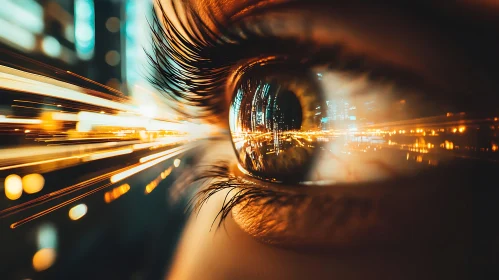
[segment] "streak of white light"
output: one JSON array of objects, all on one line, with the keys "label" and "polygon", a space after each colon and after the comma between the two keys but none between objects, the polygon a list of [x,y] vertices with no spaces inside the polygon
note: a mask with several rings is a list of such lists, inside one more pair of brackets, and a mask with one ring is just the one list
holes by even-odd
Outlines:
[{"label": "streak of white light", "polygon": [[78,113],[78,119],[80,126],[85,131],[91,129],[95,126],[111,126],[129,128],[144,128],[147,130],[161,130],[184,131],[184,126],[183,124],[166,121],[155,120],[144,117],[133,116],[129,116],[107,115],[96,113],[83,111]]},{"label": "streak of white light", "polygon": [[176,148],[167,150],[162,152],[157,153],[147,156],[140,158],[139,162],[142,163],[149,161],[153,159],[158,158],[162,156],[167,155],[180,150],[185,150],[189,149],[184,146],[182,146]]},{"label": "streak of white light", "polygon": [[84,158],[83,159],[84,162],[107,158],[122,155],[129,154],[133,152],[133,149],[119,149],[121,150],[116,150],[107,152],[92,154]]},{"label": "streak of white light", "polygon": [[155,165],[171,158],[186,151],[187,150],[181,150],[164,156],[151,161],[149,161],[141,165],[132,168],[118,174],[114,175],[110,178],[110,182],[115,183],[134,175],[142,171]]},{"label": "streak of white light", "polygon": [[115,151],[110,152],[106,153],[107,152],[89,153],[64,157],[62,157],[51,159],[36,161],[23,163],[1,167],[0,166],[0,171],[5,170],[17,168],[43,164],[55,162],[68,160],[75,159],[83,159],[84,162],[115,156],[126,154],[133,152],[133,149],[124,149],[119,152]]},{"label": "streak of white light", "polygon": [[165,140],[147,143],[134,144],[133,146],[132,146],[134,150],[138,150],[152,147],[160,145],[165,145],[174,143],[182,141],[185,141],[191,139],[188,137],[182,137],[172,136],[165,139]]},{"label": "streak of white light", "polygon": [[137,112],[139,110],[134,106],[109,100],[84,93],[82,88],[47,77],[23,71],[0,65],[0,88],[24,92],[68,100],[109,108],[117,110]]},{"label": "streak of white light", "polygon": [[0,125],[1,123],[16,124],[40,124],[43,122],[39,119],[31,119],[13,118],[9,118],[2,116],[0,116]]},{"label": "streak of white light", "polygon": [[81,158],[83,156],[71,156],[67,157],[64,157],[46,160],[31,162],[8,166],[0,167],[0,170],[5,170],[23,167],[26,167],[36,165],[43,164],[60,161],[65,160]]},{"label": "streak of white light", "polygon": [[64,121],[77,121],[78,119],[78,118],[77,114],[67,113],[52,113],[51,117],[53,120]]},{"label": "streak of white light", "polygon": [[53,155],[60,153],[78,152],[82,152],[89,151],[93,149],[107,148],[116,146],[119,144],[123,144],[123,145],[136,143],[138,141],[127,141],[125,142],[109,142],[103,143],[85,144],[65,146],[46,146],[24,147],[4,149],[0,149],[0,160],[17,159],[25,157]]}]

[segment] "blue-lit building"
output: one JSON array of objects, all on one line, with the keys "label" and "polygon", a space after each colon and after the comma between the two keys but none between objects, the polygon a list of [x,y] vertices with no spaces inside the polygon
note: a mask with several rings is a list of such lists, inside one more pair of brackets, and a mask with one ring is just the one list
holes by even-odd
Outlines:
[{"label": "blue-lit building", "polygon": [[[147,65],[144,50],[149,48],[151,38],[146,20],[152,15],[152,1],[140,0],[0,0],[2,7],[0,14],[0,48],[8,51],[0,53],[2,60],[17,65],[27,61],[15,58],[12,53],[21,55],[60,69],[73,72],[102,84],[122,91],[126,94],[133,94],[135,84],[143,88],[148,86],[145,80],[148,70],[138,65]],[[36,71],[44,72],[35,65],[29,64],[24,66]]]}]

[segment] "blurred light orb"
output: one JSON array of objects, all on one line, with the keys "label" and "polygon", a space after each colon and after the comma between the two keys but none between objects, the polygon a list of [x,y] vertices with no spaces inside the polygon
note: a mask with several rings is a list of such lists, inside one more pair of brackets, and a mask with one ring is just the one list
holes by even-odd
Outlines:
[{"label": "blurred light orb", "polygon": [[179,166],[181,162],[181,160],[177,158],[177,159],[174,160],[174,165],[175,167],[179,167]]},{"label": "blurred light orb", "polygon": [[86,215],[88,207],[84,204],[78,204],[70,209],[69,212],[69,216],[71,220],[77,220],[81,218]]},{"label": "blurred light orb", "polygon": [[38,249],[53,248],[57,248],[57,231],[55,227],[51,224],[43,224],[38,228],[37,233],[37,241]]},{"label": "blurred light orb", "polygon": [[119,53],[117,51],[113,50],[106,52],[105,59],[106,63],[111,66],[117,66],[120,62],[121,58]]},{"label": "blurred light orb", "polygon": [[94,32],[91,26],[87,24],[80,24],[76,27],[75,32],[75,36],[78,41],[82,44],[84,43],[87,44],[91,41],[94,36]]},{"label": "blurred light orb", "polygon": [[10,174],[12,175],[7,176],[4,183],[6,197],[11,200],[16,200],[20,198],[22,194],[23,189],[23,185],[22,180],[20,176],[15,174]]},{"label": "blurred light orb", "polygon": [[56,253],[55,249],[51,248],[45,248],[38,251],[37,251],[33,257],[32,264],[33,262],[33,268],[37,271],[42,271],[47,269],[51,267],[55,261],[56,257]]},{"label": "blurred light orb", "polygon": [[35,173],[36,174],[29,174],[23,177],[22,180],[22,186],[25,192],[29,194],[33,194],[38,192],[42,190],[44,186],[45,181],[43,176]]},{"label": "blurred light orb", "polygon": [[43,39],[42,44],[42,49],[44,53],[51,57],[59,57],[61,54],[62,49],[61,45],[57,39],[51,36],[47,36]]},{"label": "blurred light orb", "polygon": [[116,17],[112,17],[108,18],[105,24],[108,31],[112,32],[114,33],[119,31],[120,29],[120,20]]}]

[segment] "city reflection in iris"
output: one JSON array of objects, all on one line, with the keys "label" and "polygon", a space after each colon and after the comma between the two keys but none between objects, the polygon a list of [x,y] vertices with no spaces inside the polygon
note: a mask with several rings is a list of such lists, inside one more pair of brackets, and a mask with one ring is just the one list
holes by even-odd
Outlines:
[{"label": "city reflection in iris", "polygon": [[323,94],[331,100],[315,99],[313,104],[304,104],[304,93],[300,91],[300,87],[296,90],[286,89],[263,79],[245,81],[238,87],[230,109],[229,122],[233,141],[241,171],[255,177],[273,182],[330,183],[344,183],[387,179],[392,177],[414,174],[425,168],[429,168],[447,162],[455,158],[478,158],[497,161],[498,140],[496,131],[499,127],[499,123],[496,117],[478,117],[464,113],[449,113],[439,116],[380,122],[374,122],[365,116],[367,112],[377,110],[375,101],[358,104],[345,98],[337,98],[333,95]]}]

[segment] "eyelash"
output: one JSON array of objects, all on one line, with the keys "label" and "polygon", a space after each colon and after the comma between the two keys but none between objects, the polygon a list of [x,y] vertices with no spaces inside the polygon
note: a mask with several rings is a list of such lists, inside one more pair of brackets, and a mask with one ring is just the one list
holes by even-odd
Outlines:
[{"label": "eyelash", "polygon": [[[236,176],[229,171],[229,162],[222,162],[218,164],[206,166],[207,169],[199,168],[198,174],[192,182],[208,182],[207,186],[199,191],[190,201],[187,208],[188,212],[198,213],[206,202],[214,195],[222,191],[227,191],[224,200],[220,209],[213,221],[212,228],[218,218],[217,229],[221,226],[234,207],[243,203],[247,205],[251,203],[257,203],[268,207],[277,208],[292,204],[296,206],[302,204],[307,196],[300,194],[295,194],[280,192],[267,188],[265,188]],[[233,193],[230,199],[227,198]]]},{"label": "eyelash", "polygon": [[207,183],[207,186],[198,191],[192,199],[188,202],[187,212],[193,212],[198,214],[205,203],[214,195],[222,191],[228,191],[218,213],[213,220],[211,228],[216,224],[216,229],[220,228],[234,207],[243,205],[242,209],[248,205],[254,205],[265,206],[258,208],[263,212],[273,212],[291,205],[297,211],[303,207],[315,207],[318,212],[331,214],[331,211],[336,212],[336,216],[330,221],[337,227],[347,226],[349,220],[355,218],[355,210],[360,210],[360,216],[364,218],[377,211],[376,206],[378,202],[375,198],[370,199],[351,196],[342,196],[336,197],[330,194],[308,195],[298,192],[287,192],[277,191],[271,188],[259,185],[236,176],[229,171],[229,162],[222,162],[216,165],[210,165],[198,168],[197,174],[191,183],[200,182]]},{"label": "eyelash", "polygon": [[[201,110],[200,114],[192,115],[192,110],[182,110],[175,106],[183,116],[200,118],[223,114],[225,111],[223,99],[228,77],[234,66],[242,63],[245,58],[258,58],[263,59],[269,56],[283,56],[285,61],[290,58],[301,57],[292,63],[303,65],[312,65],[325,58],[316,54],[317,50],[308,42],[302,42],[292,39],[285,39],[276,37],[265,23],[236,24],[227,24],[231,29],[225,28],[221,21],[213,19],[209,21],[217,27],[214,32],[191,9],[188,4],[181,4],[188,15],[188,22],[178,27],[170,20],[160,2],[158,2],[161,12],[161,18],[156,15],[151,26],[153,37],[152,51],[147,54],[153,72],[149,76],[149,80],[159,91],[163,92],[169,101],[178,102]],[[342,64],[346,71],[351,69],[354,62],[363,61],[363,57],[341,57]],[[343,48],[339,45],[327,50],[328,61],[336,61],[330,57],[339,58]],[[173,14],[178,18],[178,8],[173,0]],[[197,32],[188,32],[187,36],[182,35],[181,30],[194,30],[193,25]],[[316,60],[310,61],[311,56]]]}]

